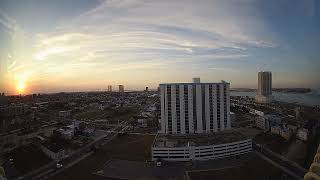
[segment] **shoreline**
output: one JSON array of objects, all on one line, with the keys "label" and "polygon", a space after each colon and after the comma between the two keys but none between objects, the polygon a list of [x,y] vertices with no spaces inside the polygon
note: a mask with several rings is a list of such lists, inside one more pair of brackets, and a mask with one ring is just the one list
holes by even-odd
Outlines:
[{"label": "shoreline", "polygon": [[[304,94],[313,93],[311,92],[316,91],[316,89],[306,88],[274,88],[273,87],[272,92],[281,93],[299,94]],[[257,90],[258,89],[248,88],[234,88],[229,90],[232,92],[256,92]]]},{"label": "shoreline", "polygon": [[[311,107],[319,107],[320,105],[320,96],[319,94],[311,93],[304,93],[306,94],[300,93],[290,93],[276,92],[272,94],[273,98],[274,102],[275,101],[293,104],[306,106]],[[255,92],[239,91],[231,91],[230,94],[230,96],[241,96],[245,97],[246,96],[254,99],[254,98],[256,94]]]}]

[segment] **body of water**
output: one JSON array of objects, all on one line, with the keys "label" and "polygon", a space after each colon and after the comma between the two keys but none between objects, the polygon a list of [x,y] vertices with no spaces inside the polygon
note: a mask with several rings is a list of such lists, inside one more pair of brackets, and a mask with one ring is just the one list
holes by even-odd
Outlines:
[{"label": "body of water", "polygon": [[[313,89],[311,92],[307,93],[289,93],[277,92],[273,92],[273,96],[274,100],[279,101],[291,103],[295,103],[304,105],[311,106],[320,105],[320,89]],[[248,96],[254,98],[256,94],[256,92],[249,92],[243,91],[245,92],[239,91],[231,91],[231,96]]]}]

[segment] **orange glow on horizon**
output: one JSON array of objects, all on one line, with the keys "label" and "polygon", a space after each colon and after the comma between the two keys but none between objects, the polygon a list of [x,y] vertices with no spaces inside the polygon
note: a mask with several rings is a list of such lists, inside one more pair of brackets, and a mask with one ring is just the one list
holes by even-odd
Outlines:
[{"label": "orange glow on horizon", "polygon": [[16,86],[16,89],[17,93],[22,94],[24,93],[26,87],[25,82],[21,81],[20,80]]}]

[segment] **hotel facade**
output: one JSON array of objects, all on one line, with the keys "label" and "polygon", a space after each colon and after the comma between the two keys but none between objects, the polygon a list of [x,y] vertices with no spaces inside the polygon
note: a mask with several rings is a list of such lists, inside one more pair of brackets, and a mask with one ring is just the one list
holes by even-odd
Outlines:
[{"label": "hotel facade", "polygon": [[211,133],[226,130],[231,128],[230,113],[230,84],[223,81],[220,83],[200,83],[200,78],[194,78],[192,83],[172,83],[160,84],[161,112],[161,128],[160,133],[167,134],[192,134]]},{"label": "hotel facade", "polygon": [[204,160],[222,158],[248,153],[252,151],[252,142],[251,138],[231,129],[230,108],[230,84],[224,81],[217,83],[201,83],[199,78],[193,78],[193,83],[172,83],[160,84],[161,116],[161,128],[154,141],[151,150],[152,161],[162,160],[171,161],[183,161]]}]

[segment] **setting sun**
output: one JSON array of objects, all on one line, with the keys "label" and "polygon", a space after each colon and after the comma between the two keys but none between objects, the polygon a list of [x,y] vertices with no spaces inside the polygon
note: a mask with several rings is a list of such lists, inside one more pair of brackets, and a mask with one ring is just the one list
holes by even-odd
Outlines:
[{"label": "setting sun", "polygon": [[18,83],[16,87],[18,93],[23,93],[25,89],[25,82],[21,81],[19,82]]}]

